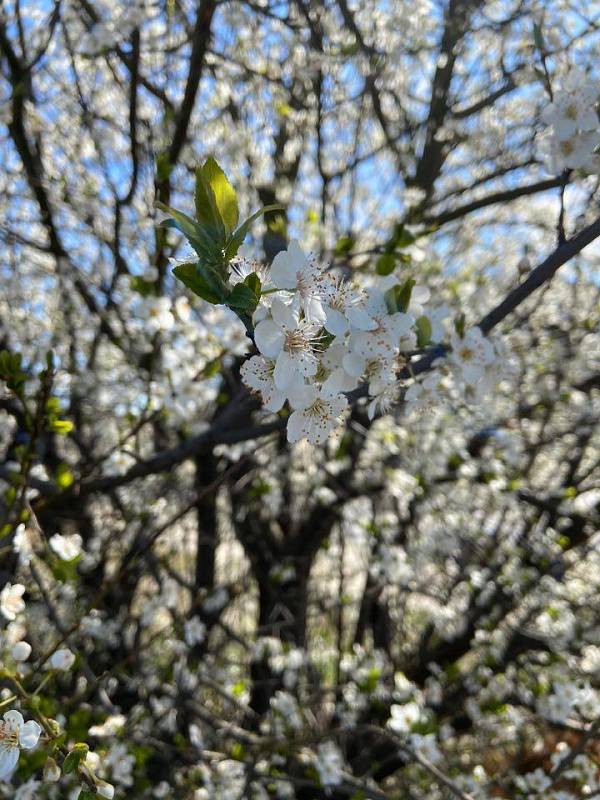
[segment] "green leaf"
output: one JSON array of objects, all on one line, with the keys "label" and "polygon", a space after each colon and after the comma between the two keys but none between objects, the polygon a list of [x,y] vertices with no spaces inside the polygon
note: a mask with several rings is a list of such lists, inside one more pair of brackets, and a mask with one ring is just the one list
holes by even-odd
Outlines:
[{"label": "green leaf", "polygon": [[408,310],[413,289],[416,283],[417,282],[410,278],[400,287],[400,290],[397,295],[397,300],[399,311],[404,312]]},{"label": "green leaf", "polygon": [[243,760],[245,755],[245,748],[241,743],[237,742],[232,745],[231,750],[231,757],[236,760]]},{"label": "green leaf", "polygon": [[255,271],[245,278],[244,282],[250,289],[253,293],[255,297],[257,302],[260,300],[261,292],[261,282],[259,277]]},{"label": "green leaf", "polygon": [[201,372],[201,375],[206,378],[213,377],[219,373],[221,368],[221,362],[220,358],[215,358],[208,362]]},{"label": "green leaf", "polygon": [[360,49],[359,42],[356,41],[340,46],[340,54],[344,56],[353,56],[357,54]]},{"label": "green leaf", "polygon": [[9,486],[4,493],[4,499],[7,505],[10,506],[12,505],[17,496],[17,490],[15,486]]},{"label": "green leaf", "polygon": [[82,788],[78,796],[77,800],[98,800],[96,799],[101,796],[87,788]]},{"label": "green leaf", "polygon": [[73,484],[75,479],[73,474],[66,463],[61,462],[56,469],[55,479],[58,486],[62,489],[68,489]]},{"label": "green leaf", "polygon": [[169,218],[160,223],[160,227],[170,227],[175,228],[183,234],[194,249],[201,257],[212,262],[222,259],[221,248],[220,244],[216,241],[212,232],[201,226],[194,220],[182,212],[179,211],[158,201],[156,205],[160,210],[169,215]]},{"label": "green leaf", "polygon": [[460,338],[464,338],[466,322],[465,314],[461,313],[458,318],[454,321],[454,325],[456,332]]},{"label": "green leaf", "polygon": [[156,293],[156,283],[147,281],[140,276],[132,276],[130,279],[130,289],[144,297],[146,297]]},{"label": "green leaf", "polygon": [[386,276],[390,274],[394,271],[396,262],[394,254],[390,253],[385,253],[378,258],[376,265],[376,271],[378,275]]},{"label": "green leaf", "polygon": [[173,270],[173,274],[188,288],[195,294],[208,302],[212,304],[218,304],[223,302],[223,299],[217,290],[211,284],[201,272],[201,268],[198,262],[187,262],[177,265]]},{"label": "green leaf", "polygon": [[225,238],[225,228],[218,209],[216,199],[211,186],[203,172],[200,166],[196,171],[196,182],[194,195],[197,219],[210,233],[216,240],[221,241]]},{"label": "green leaf", "polygon": [[65,436],[69,434],[73,429],[74,425],[71,421],[58,419],[54,419],[49,421],[49,430],[60,435]]},{"label": "green leaf", "polygon": [[272,204],[263,207],[249,217],[232,233],[227,242],[224,249],[225,258],[228,262],[235,256],[245,239],[253,222],[263,215],[273,211],[284,210],[283,206],[279,204]]},{"label": "green leaf", "polygon": [[402,249],[407,247],[414,243],[416,237],[405,228],[403,224],[400,223],[395,226],[394,231],[389,243],[389,249]]},{"label": "green leaf", "polygon": [[256,307],[256,301],[252,289],[244,283],[237,283],[231,291],[231,293],[227,299],[227,305],[237,310],[244,311],[254,310]]},{"label": "green leaf", "polygon": [[538,23],[533,23],[533,36],[535,45],[540,52],[545,52],[545,44],[541,25]]},{"label": "green leaf", "polygon": [[5,523],[0,529],[0,540],[1,540],[7,536],[12,532],[12,525],[9,523]]},{"label": "green leaf", "polygon": [[157,178],[160,183],[168,180],[173,169],[173,165],[169,162],[169,155],[167,151],[159,153],[156,159],[156,166]]},{"label": "green leaf", "polygon": [[334,250],[334,255],[339,256],[346,255],[351,252],[355,241],[353,236],[349,235],[342,235],[338,240],[335,245]]},{"label": "green leaf", "polygon": [[79,580],[78,565],[83,557],[79,555],[69,561],[64,561],[58,558],[52,559],[49,565],[55,579],[61,583],[76,582]]},{"label": "green leaf", "polygon": [[417,346],[420,348],[427,346],[431,342],[432,328],[430,320],[426,316],[422,315],[416,320],[417,336]]},{"label": "green leaf", "polygon": [[22,361],[20,353],[11,353],[6,350],[0,351],[0,379],[6,381],[8,390],[16,391],[26,382],[26,375],[22,369]]},{"label": "green leaf", "polygon": [[290,105],[284,102],[277,102],[274,106],[276,113],[281,116],[285,117],[289,117],[292,113],[293,110]]},{"label": "green leaf", "polygon": [[253,329],[252,320],[252,316],[260,300],[261,294],[261,283],[257,273],[252,273],[246,277],[243,283],[239,283],[234,286],[227,300],[227,305],[234,310],[246,328],[248,335],[252,336]]},{"label": "green leaf", "polygon": [[187,237],[193,237],[196,235],[197,225],[194,219],[172,207],[157,200],[156,207],[170,217],[160,222],[159,226],[175,227],[181,231]]},{"label": "green leaf", "polygon": [[89,750],[88,744],[82,743],[77,743],[64,759],[62,767],[63,773],[68,774],[74,772],[85,758]]},{"label": "green leaf", "polygon": [[414,279],[410,278],[401,285],[396,285],[390,288],[385,294],[385,298],[389,313],[392,314],[398,312],[406,312],[409,307],[412,291],[416,283]]},{"label": "green leaf", "polygon": [[[211,189],[218,214],[228,236],[235,229],[239,219],[239,211],[237,197],[235,190],[214,158],[209,157],[200,170],[205,182]],[[197,207],[198,219],[202,219],[200,212]]]}]

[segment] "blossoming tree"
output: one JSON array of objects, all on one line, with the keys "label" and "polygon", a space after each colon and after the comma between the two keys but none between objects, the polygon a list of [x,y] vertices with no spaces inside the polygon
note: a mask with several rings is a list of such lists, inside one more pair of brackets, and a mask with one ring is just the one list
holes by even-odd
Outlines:
[{"label": "blossoming tree", "polygon": [[560,800],[600,796],[600,635],[598,626],[600,498],[600,224],[599,9],[567,0],[421,0],[414,2],[231,0],[135,1],[9,0],[0,9],[0,220],[2,293],[0,297],[0,798],[259,800],[506,798]]}]

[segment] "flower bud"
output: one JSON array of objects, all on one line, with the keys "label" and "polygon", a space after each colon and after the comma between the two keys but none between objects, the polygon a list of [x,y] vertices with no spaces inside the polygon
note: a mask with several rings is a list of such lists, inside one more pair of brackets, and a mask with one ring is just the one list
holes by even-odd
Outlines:
[{"label": "flower bud", "polygon": [[53,669],[62,670],[67,670],[71,668],[75,661],[75,656],[69,649],[60,649],[53,654],[50,660],[50,664]]},{"label": "flower bud", "polygon": [[90,750],[86,755],[84,762],[85,766],[94,772],[97,770],[100,765],[100,756],[95,752]]},{"label": "flower bud", "polygon": [[61,775],[61,771],[59,767],[54,759],[49,756],[44,767],[43,776],[45,781],[52,782],[56,782],[60,779]]},{"label": "flower bud", "polygon": [[31,646],[28,642],[24,641],[19,641],[13,645],[11,652],[12,658],[17,662],[26,662],[30,655],[32,650]]},{"label": "flower bud", "polygon": [[96,791],[98,795],[108,800],[112,800],[114,796],[114,786],[108,782],[102,781],[97,781],[96,786]]}]

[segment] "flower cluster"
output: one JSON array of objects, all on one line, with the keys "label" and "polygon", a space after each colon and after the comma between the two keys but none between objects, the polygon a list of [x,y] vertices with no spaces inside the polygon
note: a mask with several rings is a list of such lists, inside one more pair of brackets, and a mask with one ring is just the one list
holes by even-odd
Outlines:
[{"label": "flower cluster", "polygon": [[600,144],[600,123],[597,111],[597,105],[600,94],[600,88],[597,83],[592,81],[580,69],[572,69],[566,76],[561,85],[553,94],[551,103],[543,110],[542,118],[551,128],[551,134],[546,141],[546,154],[548,166],[551,172],[558,174],[565,170],[579,169],[596,174],[600,168],[600,156],[597,149]]},{"label": "flower cluster", "polygon": [[[247,386],[260,395],[267,411],[279,412],[287,401],[291,409],[287,427],[287,438],[291,444],[305,438],[313,444],[323,444],[338,425],[348,407],[347,395],[364,383],[368,386],[370,419],[378,410],[384,412],[400,397],[399,371],[410,364],[411,357],[427,344],[441,342],[445,335],[444,321],[449,313],[445,306],[429,310],[425,305],[430,299],[429,289],[415,285],[410,279],[400,286],[391,275],[363,289],[328,270],[305,254],[297,242],[292,241],[288,249],[277,254],[269,271],[261,270],[262,295],[253,317],[255,342],[258,354],[252,356],[242,365],[241,376]],[[463,399],[475,399],[493,383],[499,354],[493,343],[477,327],[466,331],[453,331],[450,344],[452,352],[443,372],[447,376],[452,373],[453,385],[461,384]],[[413,382],[405,394],[408,404],[425,406],[449,385],[443,374],[435,372],[425,382]],[[239,258],[235,271],[242,276],[257,267]]]}]

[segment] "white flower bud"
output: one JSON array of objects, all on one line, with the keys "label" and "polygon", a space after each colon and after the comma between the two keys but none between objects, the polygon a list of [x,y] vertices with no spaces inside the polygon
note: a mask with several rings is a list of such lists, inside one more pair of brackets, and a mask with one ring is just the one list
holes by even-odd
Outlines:
[{"label": "white flower bud", "polygon": [[54,759],[49,756],[44,767],[43,776],[45,781],[50,782],[58,782],[61,776],[61,771],[59,767]]},{"label": "white flower bud", "polygon": [[61,560],[70,561],[81,555],[82,549],[81,550],[82,540],[80,535],[74,534],[69,536],[56,534],[50,538],[49,543],[50,547],[53,551]]},{"label": "white flower bud", "polygon": [[100,756],[94,751],[89,750],[84,761],[85,766],[93,772],[97,770],[100,765]]},{"label": "white flower bud", "polygon": [[12,647],[11,654],[14,661],[19,662],[26,662],[30,655],[32,650],[31,646],[28,642],[24,641],[19,641]]},{"label": "white flower bud", "polygon": [[62,670],[67,670],[71,668],[75,661],[75,655],[68,649],[60,649],[53,654],[50,660],[50,664],[53,669]]},{"label": "white flower bud", "polygon": [[107,782],[103,781],[98,781],[96,784],[96,791],[99,796],[106,798],[110,800],[114,797],[114,786]]}]

